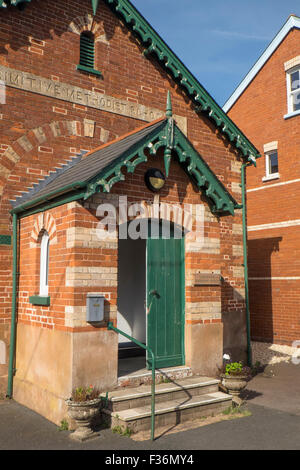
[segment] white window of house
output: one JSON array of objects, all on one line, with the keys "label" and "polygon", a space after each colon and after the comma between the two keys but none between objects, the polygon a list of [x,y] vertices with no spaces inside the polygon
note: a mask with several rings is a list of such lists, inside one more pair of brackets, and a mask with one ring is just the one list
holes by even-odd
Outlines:
[{"label": "white window of house", "polygon": [[40,290],[39,295],[42,296],[48,296],[48,281],[49,259],[49,236],[47,232],[45,231],[42,236],[41,242],[40,253]]},{"label": "white window of house", "polygon": [[300,114],[300,68],[299,66],[288,71],[287,72],[287,86],[288,114],[291,114],[299,112]]},{"label": "white window of house", "polygon": [[266,153],[265,154],[265,163],[266,173],[264,178],[262,179],[265,181],[273,179],[276,179],[280,177],[278,170],[278,154],[277,150],[273,150]]},{"label": "white window of house", "polygon": [[263,176],[262,180],[264,181],[268,181],[274,179],[276,179],[280,177],[278,164],[278,141],[273,141],[264,145],[265,163],[265,176]]}]

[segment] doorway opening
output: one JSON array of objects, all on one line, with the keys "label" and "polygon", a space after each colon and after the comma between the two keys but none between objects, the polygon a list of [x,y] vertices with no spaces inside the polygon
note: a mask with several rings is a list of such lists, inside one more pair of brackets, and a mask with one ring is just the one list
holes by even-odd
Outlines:
[{"label": "doorway opening", "polygon": [[[170,229],[166,235],[162,221],[151,220],[151,224],[148,225],[149,235],[147,239],[118,239],[118,289],[117,312],[117,328],[141,343],[147,345],[154,352],[156,368],[163,368],[181,366],[185,364],[184,341],[185,262],[184,239],[181,226],[178,231],[174,224],[170,224]],[[145,350],[119,333],[118,353],[119,357],[118,363],[119,367],[118,376],[130,375],[138,370],[141,374],[147,369],[151,369],[151,358]],[[150,230],[153,221],[157,228],[157,232]]]},{"label": "doorway opening", "polygon": [[[118,274],[117,327],[142,343],[146,345],[146,310],[145,306],[146,296],[146,240],[141,239],[133,240],[129,238],[124,240],[119,239],[118,244]],[[140,347],[123,336],[119,334],[118,341],[119,371],[119,376],[144,368],[146,363],[145,350]]]}]

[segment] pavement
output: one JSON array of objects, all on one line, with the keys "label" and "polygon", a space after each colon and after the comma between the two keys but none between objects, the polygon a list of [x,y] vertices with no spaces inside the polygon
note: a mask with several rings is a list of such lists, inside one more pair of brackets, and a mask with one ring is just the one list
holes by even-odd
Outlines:
[{"label": "pavement", "polygon": [[153,450],[168,451],[196,450],[300,450],[300,365],[294,365],[290,363],[281,363],[273,366],[269,366],[249,382],[245,396],[247,398],[246,407],[253,414],[242,418],[219,422],[180,432],[165,435],[152,442],[148,440],[140,442],[135,441],[131,438],[112,433],[110,429],[100,430],[100,436],[93,440],[82,443],[72,441],[69,437],[70,431],[60,431],[58,427],[41,416],[12,400],[0,400],[0,450],[97,450],[108,451],[132,451],[134,456],[134,451]]}]

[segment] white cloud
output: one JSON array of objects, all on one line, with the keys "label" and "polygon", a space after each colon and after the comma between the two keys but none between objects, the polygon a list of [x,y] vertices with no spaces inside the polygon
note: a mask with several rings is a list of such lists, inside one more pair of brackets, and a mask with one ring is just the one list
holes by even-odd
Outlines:
[{"label": "white cloud", "polygon": [[245,40],[268,41],[272,39],[272,38],[268,36],[252,35],[244,33],[239,32],[222,30],[216,30],[218,29],[214,30],[210,30],[210,33],[221,35],[221,36],[231,38],[235,38]]}]

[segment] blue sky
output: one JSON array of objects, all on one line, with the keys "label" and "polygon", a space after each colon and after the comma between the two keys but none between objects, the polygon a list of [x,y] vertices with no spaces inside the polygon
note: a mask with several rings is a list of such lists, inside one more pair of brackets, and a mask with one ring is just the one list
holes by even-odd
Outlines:
[{"label": "blue sky", "polygon": [[300,4],[299,0],[197,0],[130,0],[145,17],[171,48],[215,99],[222,106],[283,25],[291,13],[300,16]]}]

